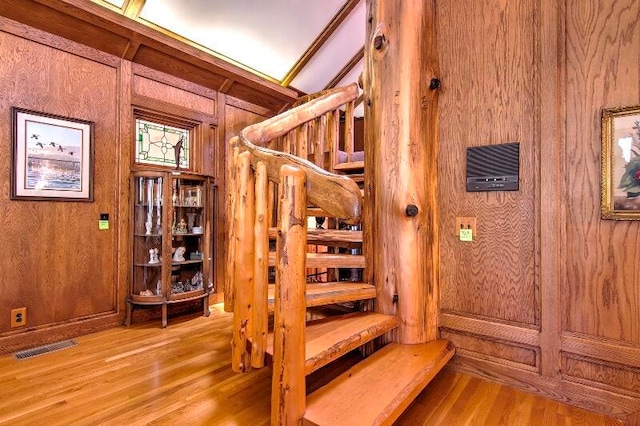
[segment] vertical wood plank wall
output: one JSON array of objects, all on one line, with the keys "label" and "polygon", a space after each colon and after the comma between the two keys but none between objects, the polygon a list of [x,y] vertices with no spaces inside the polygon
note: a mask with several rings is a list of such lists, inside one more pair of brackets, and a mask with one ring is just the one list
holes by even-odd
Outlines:
[{"label": "vertical wood plank wall", "polygon": [[[129,175],[132,166],[134,127],[133,107],[140,107],[169,113],[202,123],[194,166],[197,172],[212,176],[218,187],[216,204],[220,213],[224,200],[224,149],[225,113],[230,116],[227,122],[234,129],[234,122],[242,122],[245,109],[266,113],[265,109],[230,98],[230,104],[240,104],[244,110],[225,106],[227,97],[212,90],[0,17],[0,52],[4,62],[0,70],[0,148],[5,154],[0,157],[0,245],[4,248],[0,260],[0,354],[116,326],[122,323],[130,276]],[[11,106],[87,120],[95,122],[94,203],[10,200]],[[9,328],[10,309],[27,306],[27,328]],[[97,222],[101,213],[110,213],[110,230],[99,231]],[[215,244],[222,249],[224,225],[216,224]],[[218,261],[215,268],[215,285],[221,290],[222,267]],[[216,255],[214,261],[225,257]]]},{"label": "vertical wood plank wall", "polygon": [[[118,313],[124,302],[118,288],[117,257],[119,222],[123,213],[118,208],[120,150],[118,128],[118,77],[120,73],[120,61],[96,52],[89,52],[90,58],[78,56],[40,44],[3,31],[14,29],[2,19],[0,35],[0,52],[4,59],[0,72],[0,87],[3,94],[0,98],[0,173],[0,216],[2,220],[0,239],[2,250],[0,258],[0,337],[0,353],[30,342],[29,334],[36,336],[35,341],[57,339],[37,330],[39,326],[70,323],[69,328],[73,333],[78,327],[74,320],[100,315],[101,323],[96,322],[89,326],[95,329],[113,326],[119,322]],[[94,202],[10,201],[11,127],[11,106],[87,120],[94,121]],[[36,329],[29,332],[19,329],[12,333],[9,322],[11,308],[27,307],[27,327]],[[110,231],[99,231],[98,226],[99,213],[109,213],[111,224]]]},{"label": "vertical wood plank wall", "polygon": [[[231,158],[232,154],[230,151],[229,141],[233,136],[237,136],[243,128],[261,121],[269,117],[267,110],[231,97],[227,97],[227,101],[224,110],[224,120],[225,139],[223,148],[225,153],[225,158]],[[223,236],[224,240],[223,249],[219,256],[221,260],[226,259],[228,247],[228,236],[226,231],[229,226],[229,221],[234,218],[225,217],[223,224],[225,232]],[[224,195],[224,203],[230,203],[227,188],[228,175],[229,171],[227,169],[223,175],[225,180],[224,185],[225,191],[220,193]],[[222,278],[226,275],[226,262],[221,262],[220,270],[225,274]]]},{"label": "vertical wood plank wall", "polygon": [[[640,222],[602,221],[600,215],[600,114],[603,107],[640,104],[640,4],[634,0],[569,0],[561,2],[541,0],[470,2],[459,0],[437,1],[438,45],[442,84],[439,102],[439,183],[441,255],[439,331],[441,336],[452,340],[459,347],[453,368],[535,391],[622,418],[640,410],[640,266],[639,262]],[[469,193],[465,191],[466,147],[520,141],[520,191]],[[455,216],[476,216],[479,222],[474,243],[460,242],[454,234]]]}]

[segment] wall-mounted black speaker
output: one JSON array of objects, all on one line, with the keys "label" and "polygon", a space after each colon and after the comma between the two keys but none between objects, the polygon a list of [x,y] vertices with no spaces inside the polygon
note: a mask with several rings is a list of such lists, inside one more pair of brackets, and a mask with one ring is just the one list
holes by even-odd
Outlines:
[{"label": "wall-mounted black speaker", "polygon": [[519,143],[501,144],[467,148],[466,190],[469,192],[490,191],[517,191],[519,188]]}]

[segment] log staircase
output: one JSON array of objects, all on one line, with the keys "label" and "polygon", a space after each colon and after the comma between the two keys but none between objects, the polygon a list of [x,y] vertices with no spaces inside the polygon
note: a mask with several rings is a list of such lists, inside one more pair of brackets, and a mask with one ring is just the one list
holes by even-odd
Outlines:
[{"label": "log staircase", "polygon": [[[361,188],[350,176],[330,173],[339,139],[339,118],[344,105],[348,121],[359,89],[354,84],[329,91],[275,117],[244,129],[238,137],[232,139],[233,157],[229,172],[229,211],[230,222],[225,305],[233,306],[234,322],[232,346],[232,368],[239,373],[269,365],[273,368],[271,424],[276,425],[367,425],[390,424],[398,417],[455,353],[449,341],[437,340],[416,344],[393,343],[393,331],[403,320],[401,316],[376,312],[377,289],[366,281],[339,281],[336,271],[342,268],[364,270],[367,266],[362,250],[363,233],[369,232],[364,223],[364,231],[308,228],[308,216],[335,218],[333,222],[360,225],[364,206]],[[374,340],[379,349],[323,387],[307,396],[304,377],[342,356]],[[351,312],[310,320],[308,308],[337,305]],[[319,268],[334,277],[326,282],[308,282],[309,269]],[[310,245],[328,247],[326,252],[309,252]],[[345,140],[352,138],[350,126],[345,126]],[[270,278],[269,268],[275,268],[275,280]],[[330,152],[327,168],[325,152]],[[271,312],[274,326],[269,327]]]}]

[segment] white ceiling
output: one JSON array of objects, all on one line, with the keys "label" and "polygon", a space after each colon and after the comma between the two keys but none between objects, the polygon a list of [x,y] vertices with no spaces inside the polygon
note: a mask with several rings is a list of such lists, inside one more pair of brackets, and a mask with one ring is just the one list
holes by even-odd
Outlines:
[{"label": "white ceiling", "polygon": [[359,0],[343,21],[292,79],[289,73],[323,31],[344,8],[355,0],[127,0],[91,0],[97,3],[128,16],[153,28],[194,43],[206,51],[273,81],[285,85],[282,80],[289,79],[289,86],[305,93],[313,93],[322,90],[341,73],[347,73],[337,85],[343,85],[356,81],[362,71],[363,61],[359,60],[351,70],[344,68],[363,48],[365,36],[365,0]]}]

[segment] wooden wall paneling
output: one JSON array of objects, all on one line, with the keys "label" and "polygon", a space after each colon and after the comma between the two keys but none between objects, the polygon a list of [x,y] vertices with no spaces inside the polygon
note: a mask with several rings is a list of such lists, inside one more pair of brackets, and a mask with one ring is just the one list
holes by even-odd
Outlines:
[{"label": "wooden wall paneling", "polygon": [[135,62],[145,66],[177,77],[188,76],[189,80],[199,85],[212,89],[216,89],[224,83],[225,77],[215,75],[203,68],[185,61],[175,60],[172,55],[160,49],[153,48],[146,45],[141,45],[137,50],[132,60]]},{"label": "wooden wall paneling", "polygon": [[613,391],[617,393],[622,393],[637,398],[640,394],[640,369],[628,367],[621,364],[603,361],[598,359],[583,357],[572,355],[563,355],[562,360],[562,373],[564,379],[578,382],[590,387],[598,387],[608,391]]},{"label": "wooden wall paneling", "polygon": [[92,47],[104,52],[121,57],[123,52],[127,49],[132,32],[125,30],[123,34],[107,31],[95,26],[86,24],[83,20],[73,16],[56,16],[56,12],[49,7],[38,2],[20,0],[22,1],[4,1],[0,3],[0,15],[23,23],[48,33],[54,34],[76,42],[86,44],[86,40],[91,40]]},{"label": "wooden wall paneling", "polygon": [[[639,103],[640,72],[640,5],[630,0],[615,1],[557,2],[542,0],[516,6],[492,1],[482,12],[460,10],[457,2],[444,2],[439,8],[439,34],[443,87],[440,104],[441,151],[440,171],[443,211],[452,211],[454,215],[475,216],[475,211],[486,209],[492,222],[501,226],[504,216],[515,220],[522,229],[519,235],[506,231],[498,240],[502,245],[532,239],[532,257],[507,259],[507,265],[495,266],[477,252],[483,248],[485,218],[478,217],[480,238],[466,247],[446,235],[454,217],[443,218],[441,332],[459,345],[454,368],[632,421],[638,420],[640,356],[638,321],[640,270],[636,265],[638,234],[637,222],[600,221],[600,112],[604,107]],[[454,163],[464,157],[465,140],[481,135],[506,132],[512,129],[522,133],[521,148],[521,199],[489,194],[477,198],[475,194],[464,195],[463,166]],[[511,92],[509,100],[517,106],[522,93],[530,93],[533,104],[522,101],[513,118],[489,119],[505,102],[498,96],[488,96],[487,86],[504,74],[512,76],[509,63],[500,63],[504,58],[513,62],[516,75],[500,86]],[[540,370],[525,372],[513,362],[513,353],[501,352],[487,343],[468,338],[476,333],[483,338],[532,348],[540,357]],[[502,35],[478,37],[492,19],[508,22]],[[498,50],[496,65],[477,66],[488,56],[472,41],[482,39],[489,49]],[[472,298],[495,288],[508,315],[501,315],[494,297]],[[460,36],[461,28],[446,21],[451,16],[469,23]],[[524,271],[526,280],[515,280],[511,270]],[[532,290],[533,298],[517,296],[519,289]],[[531,42],[532,57],[518,52]],[[520,319],[513,317],[516,307],[525,314]],[[524,213],[510,202],[524,203]],[[469,111],[489,112],[470,118]],[[519,80],[528,76],[532,83]]]},{"label": "wooden wall paneling", "polygon": [[236,97],[242,99],[250,99],[252,103],[266,108],[272,111],[278,111],[286,104],[292,101],[294,99],[285,99],[283,100],[275,98],[265,93],[259,93],[249,86],[236,82],[231,86],[227,92],[228,96]]},{"label": "wooden wall paneling", "polygon": [[466,333],[460,333],[446,329],[441,329],[441,338],[452,341],[455,346],[474,353],[487,355],[491,357],[495,360],[504,360],[509,361],[521,368],[531,368],[532,371],[538,371],[538,352],[537,348],[520,345],[515,345],[510,342],[488,339],[484,336],[473,335]]},{"label": "wooden wall paneling", "polygon": [[536,23],[537,28],[536,47],[537,66],[536,71],[536,120],[535,137],[536,145],[535,166],[536,194],[536,227],[537,279],[541,309],[540,322],[541,374],[548,377],[559,378],[561,365],[560,354],[560,312],[561,236],[560,232],[561,186],[561,154],[563,143],[563,136],[561,118],[564,114],[564,79],[563,67],[564,51],[562,43],[564,31],[564,10],[561,2],[550,0],[540,0],[535,7],[535,12],[538,16]]},{"label": "wooden wall paneling", "polygon": [[198,111],[212,116],[216,116],[216,96],[207,97],[174,86],[168,86],[167,84],[144,77],[138,75],[134,75],[133,82],[133,94],[160,100],[171,104],[178,105],[185,108]]},{"label": "wooden wall paneling", "polygon": [[226,197],[227,191],[226,160],[227,162],[226,152],[228,144],[225,137],[226,121],[226,96],[219,92],[217,101],[218,111],[218,125],[215,130],[215,137],[216,141],[214,145],[215,150],[212,154],[215,159],[214,163],[215,205],[215,216],[216,220],[213,225],[215,234],[213,257],[214,277],[214,283],[216,292],[220,293],[224,292],[225,263],[226,247],[225,243],[226,229],[225,225],[226,221]]},{"label": "wooden wall paneling", "polygon": [[[94,122],[94,203],[9,200],[10,155],[0,158],[0,169],[3,170],[1,208],[4,224],[0,240],[7,253],[0,262],[0,305],[8,309],[24,306],[28,309],[28,329],[42,327],[99,316],[117,315],[117,243],[118,223],[113,220],[109,231],[98,231],[97,221],[100,213],[109,213],[116,217],[119,187],[118,158],[117,104],[118,100],[118,67],[99,63],[3,32],[0,36],[0,48],[6,63],[0,70],[0,85],[5,95],[0,103],[2,134],[11,135],[10,108],[15,106]],[[0,322],[0,335],[23,334],[27,329],[10,331],[8,322]],[[107,325],[113,318],[92,323],[93,330]],[[10,137],[0,141],[4,152],[10,152]],[[3,348],[16,347],[17,339],[3,342]],[[22,337],[23,344],[30,339]]]},{"label": "wooden wall paneling", "polygon": [[243,100],[229,96],[225,96],[226,105],[229,105],[244,111],[250,112],[254,114],[262,116],[267,118],[275,115],[272,111],[267,108],[259,106]]},{"label": "wooden wall paneling", "polygon": [[463,332],[467,332],[488,337],[531,346],[535,347],[539,346],[539,332],[534,329],[520,327],[508,324],[499,323],[485,319],[475,318],[458,315],[443,313],[439,315],[439,327]]},{"label": "wooden wall paneling", "polygon": [[125,301],[130,289],[132,257],[132,229],[130,207],[130,190],[129,185],[131,168],[133,159],[132,152],[134,122],[133,113],[131,106],[132,86],[133,75],[130,62],[122,60],[119,68],[118,83],[118,118],[117,122],[118,140],[118,169],[119,183],[117,216],[111,219],[111,223],[118,222],[118,248],[116,258],[118,262],[118,294],[117,301],[118,311],[124,315],[126,307]]},{"label": "wooden wall paneling", "polygon": [[640,424],[640,411],[638,411],[627,416],[624,420],[624,424],[628,426],[636,426]]},{"label": "wooden wall paneling", "polygon": [[[216,106],[219,101],[218,96],[218,91],[192,82],[188,80],[158,71],[152,68],[136,63],[131,63],[132,70],[134,75],[142,77],[166,84],[197,95],[217,101],[212,105]],[[205,110],[210,107],[206,106]],[[215,111],[211,113],[215,115]]]},{"label": "wooden wall paneling", "polygon": [[638,345],[626,344],[616,341],[601,339],[597,339],[590,336],[583,336],[565,332],[561,336],[561,348],[563,353],[595,358],[601,360],[620,364],[635,368],[640,368],[640,349]]},{"label": "wooden wall paneling", "polygon": [[[231,158],[231,154],[229,145],[229,141],[232,137],[237,136],[244,127],[262,121],[267,117],[256,112],[268,112],[263,109],[226,95],[221,95],[220,98],[224,97],[225,103],[219,102],[220,108],[224,107],[224,117],[221,126],[224,130],[223,144],[221,144],[224,155],[224,166],[220,167],[227,171],[222,176],[224,176],[224,181],[219,183],[218,192],[224,195],[219,199],[228,205],[230,202],[227,186],[229,179],[230,168],[228,163]],[[227,273],[224,261],[227,256],[227,252],[229,248],[228,237],[226,230],[229,229],[229,224],[232,218],[225,215],[220,222],[220,226],[225,230],[222,232],[224,240],[220,253],[221,263],[220,274],[222,278],[220,282],[222,284]],[[227,309],[232,309],[232,305],[224,308]],[[217,291],[223,291],[222,285]],[[226,212],[226,208],[221,210]]]},{"label": "wooden wall paneling", "polygon": [[[534,77],[531,72],[534,61],[534,29],[532,25],[535,8],[533,1],[476,3],[457,0],[437,2],[438,49],[442,83],[439,112],[439,136],[441,148],[439,155],[439,200],[443,214],[440,218],[441,252],[441,309],[445,312],[462,312],[519,324],[537,325],[539,304],[536,298],[536,284],[534,267],[535,251],[534,162],[535,92]],[[469,193],[465,191],[466,147],[520,141],[520,190],[516,192],[491,192]],[[470,243],[460,242],[454,234],[456,216],[477,216],[479,238]]]},{"label": "wooden wall paneling", "polygon": [[600,160],[601,156],[600,117],[602,108],[640,103],[640,4],[633,0],[614,1],[567,1],[566,22],[566,58],[567,80],[565,165],[566,172],[563,193],[566,204],[566,248],[564,262],[567,268],[562,291],[562,326],[564,330],[640,344],[640,267],[637,260],[640,255],[640,222],[600,220]]},{"label": "wooden wall paneling", "polygon": [[85,58],[101,63],[114,66],[118,66],[121,59],[112,55],[62,37],[57,35],[38,30],[25,24],[10,19],[1,13],[2,9],[0,9],[0,30],[14,35],[76,55]]}]

